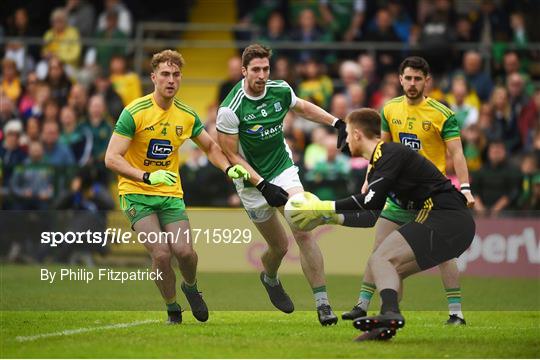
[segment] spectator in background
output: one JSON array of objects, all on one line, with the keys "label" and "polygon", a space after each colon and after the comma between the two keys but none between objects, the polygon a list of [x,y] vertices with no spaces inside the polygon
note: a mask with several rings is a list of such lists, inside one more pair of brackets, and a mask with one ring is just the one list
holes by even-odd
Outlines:
[{"label": "spectator in background", "polygon": [[431,70],[435,76],[441,75],[449,70],[451,54],[451,46],[453,39],[453,29],[455,21],[455,14],[449,0],[437,0],[432,11],[427,17],[422,27],[419,41],[422,49],[421,52],[431,66]]},{"label": "spectator in background", "polygon": [[350,42],[357,38],[361,37],[362,33],[362,28],[365,18],[366,2],[365,0],[343,1],[337,1],[319,0],[319,9],[324,27],[332,30],[334,39]]},{"label": "spectator in background", "polygon": [[363,88],[358,84],[352,84],[348,86],[346,93],[348,104],[349,111],[361,108],[365,106],[365,92]]},{"label": "spectator in background", "polygon": [[519,171],[511,166],[507,158],[506,148],[504,142],[500,141],[494,141],[488,145],[488,162],[474,175],[472,184],[476,202],[475,209],[479,215],[486,215],[497,216],[504,210],[508,210],[519,195]]},{"label": "spectator in background", "polygon": [[68,167],[75,164],[74,156],[69,147],[59,142],[59,126],[57,122],[47,122],[43,124],[42,138],[44,153],[44,160],[46,164],[56,167]]},{"label": "spectator in background", "polygon": [[126,56],[126,46],[122,44],[113,44],[109,41],[120,41],[127,42],[128,36],[123,32],[122,32],[118,26],[118,14],[116,10],[109,10],[106,14],[106,27],[102,30],[98,30],[95,37],[102,40],[95,48],[96,54],[96,62],[101,71],[107,72],[109,69],[109,65],[113,56],[117,55],[122,56]]},{"label": "spectator in background", "polygon": [[493,110],[493,125],[494,129],[501,129],[497,132],[503,133],[501,139],[505,143],[507,150],[511,153],[519,149],[520,145],[520,136],[517,122],[517,118],[513,117],[513,116],[507,90],[503,87],[496,87],[493,92],[491,102]]},{"label": "spectator in background", "polygon": [[538,194],[535,194],[535,188],[540,181],[536,180],[540,178],[540,173],[538,170],[538,166],[535,155],[531,153],[527,153],[522,157],[520,166],[521,176],[521,181],[520,194],[517,203],[518,209],[525,210],[540,210],[540,206]]},{"label": "spectator in background", "polygon": [[37,117],[41,118],[43,114],[44,108],[45,103],[52,97],[51,93],[51,89],[49,85],[45,82],[39,82],[39,80],[36,84],[35,95],[33,99],[28,100],[32,106],[29,109],[28,106],[22,115],[22,118],[25,120],[31,117]]},{"label": "spectator in background", "polygon": [[219,86],[218,97],[218,103],[221,104],[221,103],[236,84],[243,78],[241,69],[242,67],[241,59],[237,54],[228,60],[227,67],[228,74],[227,79],[222,82]]},{"label": "spectator in background", "polygon": [[[285,41],[290,40],[285,30],[285,20],[282,14],[278,11],[273,11],[268,18],[266,25],[266,27],[260,37],[260,38],[263,43],[281,41]],[[279,49],[273,53],[273,58],[276,59],[281,56],[287,56],[289,51]]]},{"label": "spectator in background", "polygon": [[337,93],[332,97],[330,109],[330,113],[340,119],[344,119],[350,111],[348,104],[348,100],[346,95],[339,93]]},{"label": "spectator in background", "polygon": [[51,99],[50,99],[45,102],[41,122],[44,123],[52,122],[57,123],[59,119],[60,108],[58,104],[55,100]]},{"label": "spectator in background", "polygon": [[[0,130],[4,127],[8,120],[12,119],[17,118],[16,108],[14,102],[6,96],[0,96]],[[0,142],[3,138],[2,133],[0,133]]]},{"label": "spectator in background", "polygon": [[34,106],[36,99],[38,84],[38,79],[36,73],[32,71],[28,75],[26,79],[24,89],[23,87],[23,92],[20,98],[18,106],[18,111],[21,116],[24,114]]},{"label": "spectator in background", "polygon": [[16,104],[22,93],[22,87],[15,61],[11,59],[5,58],[2,61],[2,78],[0,90],[1,94],[6,96],[11,99]]},{"label": "spectator in background", "polygon": [[330,78],[322,72],[322,66],[314,59],[310,59],[303,65],[303,78],[298,87],[298,96],[311,102],[322,108],[327,109],[328,108],[333,91],[333,85]]},{"label": "spectator in background", "polygon": [[523,110],[529,102],[529,97],[525,91],[525,81],[521,74],[517,73],[513,73],[507,77],[507,81],[506,86],[508,94],[511,110],[511,118],[518,120]]},{"label": "spectator in background", "polygon": [[33,71],[35,66],[35,61],[29,54],[26,48],[21,40],[15,39],[17,40],[10,40],[6,42],[5,51],[5,59],[10,59],[14,61],[16,65],[17,70],[21,76],[22,79],[24,80],[29,72]]},{"label": "spectator in background", "polygon": [[379,89],[381,82],[380,78],[377,74],[377,70],[376,63],[374,57],[368,54],[361,54],[358,58],[358,63],[360,67],[361,72],[361,76],[360,83],[364,88],[366,92],[366,99],[371,99],[374,93]]},{"label": "spectator in background", "polygon": [[93,143],[92,149],[91,164],[97,169],[97,179],[104,184],[108,183],[107,172],[104,163],[106,149],[112,134],[112,128],[106,118],[106,111],[105,102],[102,96],[98,95],[93,95],[88,102],[88,120],[83,123],[81,127],[90,131],[92,135]]},{"label": "spectator in background", "polygon": [[66,3],[65,9],[67,13],[68,23],[71,26],[77,28],[78,31],[81,37],[91,37],[94,32],[95,12],[94,8],[92,4],[85,0],[67,0]]},{"label": "spectator in background", "polygon": [[[369,31],[361,38],[359,40],[370,42],[382,43],[389,42],[400,42],[400,39],[395,32],[392,25],[392,20],[390,12],[386,8],[382,8],[377,11],[374,29]],[[394,70],[396,66],[396,58],[398,52],[389,50],[378,50],[376,57],[376,61],[378,65],[378,71],[381,76]]]},{"label": "spectator in background", "polygon": [[62,127],[62,132],[59,139],[60,143],[69,147],[74,156],[76,162],[78,166],[85,166],[89,161],[91,157],[93,141],[92,134],[89,129],[78,126],[77,121],[77,115],[74,109],[69,106],[64,106],[60,113],[60,123]]},{"label": "spectator in background", "polygon": [[[298,17],[298,26],[292,33],[291,40],[307,44],[314,42],[328,42],[332,40],[331,35],[327,33],[317,25],[317,21],[316,16],[313,10],[309,8],[305,8],[300,13]],[[302,63],[313,59],[318,62],[323,61],[327,62],[330,61],[331,56],[329,51],[325,51],[313,49],[307,49],[303,50],[296,50],[294,56],[296,61]]]},{"label": "spectator in background", "polygon": [[531,151],[533,147],[533,137],[535,131],[540,132],[540,88],[538,88],[529,102],[525,107],[521,113],[518,120],[518,126],[521,138],[522,145],[525,151]]},{"label": "spectator in background", "polygon": [[528,96],[531,96],[534,91],[534,86],[527,71],[523,69],[520,59],[517,53],[512,50],[504,55],[503,61],[504,71],[504,77],[500,78],[500,82],[506,84],[508,81],[508,79],[512,74],[519,73],[522,77],[525,83],[525,91]]},{"label": "spectator in background", "polygon": [[74,109],[77,115],[77,122],[80,123],[84,120],[86,116],[86,112],[88,97],[88,93],[86,89],[83,85],[79,84],[74,84],[71,88],[69,94],[67,104]]},{"label": "spectator in background", "polygon": [[10,120],[4,127],[4,139],[0,148],[0,160],[2,173],[0,186],[3,188],[7,187],[10,183],[11,177],[15,168],[24,162],[27,156],[25,152],[20,145],[20,138],[23,132],[22,123],[18,120]]},{"label": "spectator in background", "polygon": [[482,59],[480,53],[471,49],[465,53],[463,57],[463,74],[467,82],[476,93],[482,102],[485,102],[489,100],[493,87],[493,83],[489,75],[482,70]]},{"label": "spectator in background", "polygon": [[41,125],[39,118],[33,116],[28,118],[26,122],[25,133],[22,140],[23,145],[28,146],[32,142],[39,142],[41,137]]},{"label": "spectator in background", "polygon": [[387,8],[393,20],[392,19],[393,28],[396,34],[403,43],[408,43],[410,38],[413,22],[407,10],[402,5],[401,1],[397,0],[389,0]]},{"label": "spectator in background", "polygon": [[116,55],[112,57],[110,64],[110,80],[115,91],[119,94],[122,99],[124,107],[137,98],[142,96],[142,90],[141,81],[139,77],[136,73],[128,71],[125,57]]},{"label": "spectator in background", "polygon": [[122,111],[124,106],[121,98],[118,94],[113,88],[109,77],[104,75],[101,71],[95,79],[90,91],[90,95],[101,95],[105,99],[106,107],[108,111],[110,117],[116,122],[120,115]]},{"label": "spectator in background", "polygon": [[72,84],[67,75],[65,70],[64,65],[61,60],[55,57],[51,57],[48,62],[48,69],[47,76],[45,82],[49,85],[51,92],[51,97],[61,106],[65,105],[67,101],[68,95],[70,91]]},{"label": "spectator in background", "polygon": [[346,196],[348,193],[347,184],[347,180],[350,170],[349,158],[343,154],[336,148],[337,136],[334,134],[327,134],[323,141],[326,152],[326,157],[318,159],[310,170],[306,172],[305,178],[310,183],[309,187],[311,191],[321,199],[332,199]]},{"label": "spectator in background", "polygon": [[54,189],[53,184],[54,173],[52,168],[44,160],[44,154],[43,145],[38,142],[33,142],[29,144],[28,158],[23,163],[23,164],[15,169],[11,179],[11,192],[14,197],[13,206],[13,210],[46,210],[50,201],[52,198]]},{"label": "spectator in background", "polygon": [[493,0],[483,0],[480,7],[480,13],[475,15],[476,20],[473,25],[473,32],[479,36],[479,41],[485,45],[490,45],[495,41],[493,40],[507,39],[507,35],[509,31],[508,14],[496,7],[496,6]]},{"label": "spectator in background", "polygon": [[[12,37],[23,38],[32,37],[36,37],[41,35],[35,27],[29,20],[27,8],[21,7],[16,9],[12,17],[12,21],[8,21],[8,26],[6,30],[6,35]],[[30,45],[26,48],[23,44],[18,44],[24,48],[23,53],[29,55],[33,60],[37,60],[40,56],[40,51],[38,45]],[[23,71],[18,60],[16,60],[18,64],[19,71]]]},{"label": "spectator in background", "polygon": [[454,77],[452,81],[452,86],[451,93],[446,96],[446,102],[454,113],[460,129],[464,128],[477,123],[479,114],[480,101],[475,92],[470,92],[467,83],[463,77]]},{"label": "spectator in background", "polygon": [[118,27],[120,31],[129,36],[132,34],[133,25],[132,16],[130,11],[122,1],[118,0],[104,0],[104,11],[99,15],[98,22],[98,31],[105,30],[107,26],[107,19],[106,19],[108,11],[115,11],[118,15]]},{"label": "spectator in background", "polygon": [[349,85],[354,84],[360,84],[360,80],[362,76],[362,72],[360,66],[355,62],[351,60],[347,60],[342,62],[339,68],[339,84],[336,88],[336,93],[342,93],[346,90]]},{"label": "spectator in background", "polygon": [[272,71],[269,78],[273,79],[284,80],[296,91],[297,87],[297,83],[296,74],[292,65],[290,61],[287,57],[282,56],[277,58],[276,58],[274,66],[272,67]]},{"label": "spectator in background", "polygon": [[65,9],[61,8],[57,8],[52,13],[50,17],[52,27],[44,34],[44,42],[45,44],[42,49],[42,55],[45,59],[49,59],[56,56],[62,62],[74,69],[78,69],[81,51],[81,47],[79,33],[77,29],[68,25],[67,14]]},{"label": "spectator in background", "polygon": [[311,135],[311,143],[306,147],[304,157],[304,167],[306,170],[310,170],[314,167],[316,163],[320,161],[324,161],[327,157],[325,139],[329,136],[328,132],[325,127],[319,126],[312,130]]},{"label": "spectator in background", "polygon": [[[463,152],[467,165],[467,167],[471,173],[478,171],[482,166],[484,161],[487,141],[485,136],[478,124],[473,124],[463,128],[462,133]],[[448,168],[448,161],[447,166]]]}]

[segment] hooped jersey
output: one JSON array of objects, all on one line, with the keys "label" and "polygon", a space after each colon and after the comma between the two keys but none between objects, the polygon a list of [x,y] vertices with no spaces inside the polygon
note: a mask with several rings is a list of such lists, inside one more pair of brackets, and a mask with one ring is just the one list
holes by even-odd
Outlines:
[{"label": "hooped jersey", "polygon": [[444,174],[446,169],[446,142],[460,137],[460,133],[458,124],[453,112],[441,103],[426,96],[419,105],[408,105],[405,95],[389,100],[384,106],[381,111],[381,116],[382,120],[381,125],[382,130],[390,133],[392,137],[392,142],[398,142],[416,151],[434,163],[437,168]]},{"label": "hooped jersey", "polygon": [[240,80],[235,86],[222,103],[219,108],[216,126],[218,131],[227,134],[234,135],[238,134],[239,140],[239,154],[244,157],[257,173],[267,180],[271,180],[288,168],[294,165],[292,159],[292,154],[284,139],[283,128],[283,120],[289,109],[295,106],[297,99],[292,89],[285,81],[275,80],[268,80],[263,94],[258,97],[251,97],[244,90],[244,80]]},{"label": "hooped jersey", "polygon": [[[135,100],[124,108],[116,124],[114,132],[119,135],[131,139],[130,145],[124,157],[133,167],[149,172],[161,169],[171,171],[179,175],[179,160],[178,150],[185,140],[199,136],[204,127],[196,113],[178,100],[174,99],[173,104],[166,110],[159,107],[153,97],[153,93]],[[129,194],[136,194],[183,197],[183,192],[179,176],[176,184],[169,186],[164,184],[156,185],[151,185],[119,176],[119,182],[118,187],[120,195]]]}]

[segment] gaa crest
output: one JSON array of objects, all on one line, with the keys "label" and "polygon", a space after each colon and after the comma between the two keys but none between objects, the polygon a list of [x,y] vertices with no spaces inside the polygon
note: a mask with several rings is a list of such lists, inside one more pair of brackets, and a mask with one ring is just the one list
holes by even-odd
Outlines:
[{"label": "gaa crest", "polygon": [[431,121],[424,121],[423,120],[422,125],[423,130],[428,131],[431,129]]},{"label": "gaa crest", "polygon": [[176,134],[179,138],[183,133],[183,126],[176,126]]}]

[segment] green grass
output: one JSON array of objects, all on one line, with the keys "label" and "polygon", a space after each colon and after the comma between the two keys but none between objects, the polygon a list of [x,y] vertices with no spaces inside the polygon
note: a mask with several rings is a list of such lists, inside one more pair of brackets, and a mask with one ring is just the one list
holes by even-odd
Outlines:
[{"label": "green grass", "polygon": [[[447,316],[444,294],[438,275],[417,276],[406,281],[403,307],[407,325],[388,343],[356,343],[351,340],[360,333],[348,322],[340,321],[337,326],[323,328],[318,324],[309,287],[302,275],[283,275],[282,280],[295,303],[297,311],[289,316],[272,309],[256,274],[226,274],[204,273],[199,275],[199,283],[212,311],[208,323],[198,323],[189,312],[184,312],[184,324],[168,327],[157,290],[152,282],[133,282],[122,285],[108,282],[79,283],[65,281],[49,285],[39,280],[39,267],[2,266],[0,275],[0,357],[5,358],[44,357],[48,358],[95,357],[106,358],[129,357],[264,358],[443,358],[447,357],[470,358],[538,358],[540,354],[540,286],[537,280],[463,278],[465,316],[469,324],[465,327],[455,328],[443,326]],[[330,298],[337,313],[349,309],[357,296],[359,276],[328,276]],[[185,299],[179,295],[180,302],[185,305]],[[377,310],[377,300],[372,309]]]}]

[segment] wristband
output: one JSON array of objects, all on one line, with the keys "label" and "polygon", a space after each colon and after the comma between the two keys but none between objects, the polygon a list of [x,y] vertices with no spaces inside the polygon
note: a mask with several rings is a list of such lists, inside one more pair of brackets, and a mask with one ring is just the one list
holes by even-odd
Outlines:
[{"label": "wristband", "polygon": [[332,123],[332,126],[335,127],[335,125],[340,119],[339,118],[335,118]]},{"label": "wristband", "polygon": [[227,167],[224,172],[226,173],[224,174],[228,174],[228,171],[234,166],[232,165],[231,165]]}]

